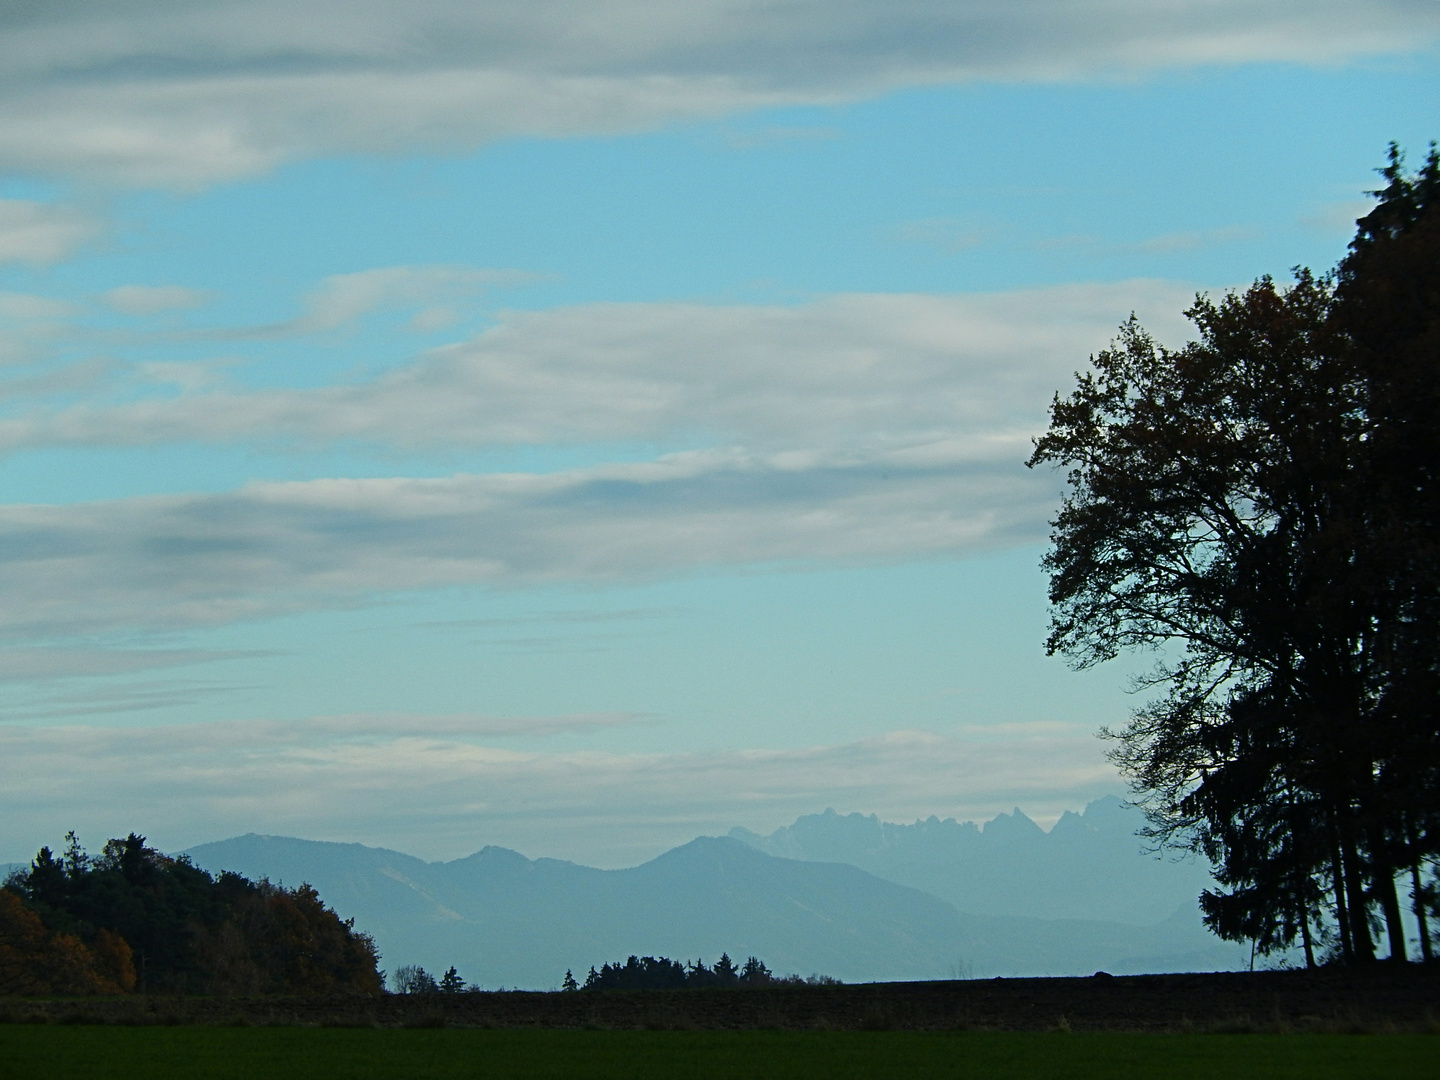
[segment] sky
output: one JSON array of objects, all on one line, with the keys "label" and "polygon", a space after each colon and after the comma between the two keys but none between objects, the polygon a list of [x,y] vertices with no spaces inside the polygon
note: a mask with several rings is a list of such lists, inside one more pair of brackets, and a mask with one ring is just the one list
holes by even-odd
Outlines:
[{"label": "sky", "polygon": [[6,5],[0,20],[0,860],[24,860],[74,828],[90,848],[134,829],[167,851],[250,831],[384,845],[429,858],[455,858],[491,844],[603,866],[631,865],[702,833],[772,829],[819,810],[982,820],[1018,805],[1041,823],[1125,787],[1094,733],[1129,716],[1143,656],[1081,673],[1044,654],[1047,582],[1039,566],[1064,477],[1023,467],[1053,399],[1133,311],[1162,343],[1182,345],[1192,298],[1339,260],[1392,139],[1418,159],[1440,130],[1440,4],[1433,0],[879,0],[462,2],[76,2]]}]

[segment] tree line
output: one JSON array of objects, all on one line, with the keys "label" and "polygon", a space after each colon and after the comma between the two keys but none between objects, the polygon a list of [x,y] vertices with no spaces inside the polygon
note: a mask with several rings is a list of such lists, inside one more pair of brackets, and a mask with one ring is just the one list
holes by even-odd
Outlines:
[{"label": "tree line", "polygon": [[725,952],[712,966],[708,966],[700,959],[683,963],[664,957],[639,957],[632,955],[623,963],[606,963],[597,971],[592,965],[583,984],[577,983],[571,970],[567,970],[562,985],[562,991],[663,989],[746,988],[775,985],[838,985],[838,980],[820,974],[804,978],[798,975],[777,976],[757,957],[751,956],[739,966]]},{"label": "tree line", "polygon": [[1198,851],[1211,860],[1219,886],[1200,898],[1206,923],[1222,938],[1252,942],[1260,953],[1303,947],[1306,963],[1373,961],[1381,934],[1392,959],[1408,958],[1401,889],[1419,930],[1420,955],[1430,960],[1440,845],[1440,246],[1440,161],[1433,143],[1422,168],[1411,174],[1393,143],[1381,186],[1339,264],[1323,276],[1299,267],[1287,288],[1266,277],[1217,301],[1201,295],[1188,311],[1199,338],[1174,351],[1157,344],[1132,317],[1067,397],[1055,397],[1049,426],[1028,463],[1064,469],[1068,487],[1044,562],[1053,614],[1047,649],[1085,668],[1134,650],[1150,653],[1154,667],[1138,682],[1154,696],[1126,724],[1103,731],[1149,817],[1154,840]]},{"label": "tree line", "polygon": [[183,858],[169,857],[148,846],[143,835],[110,840],[98,856],[87,855],[72,832],[61,855],[43,846],[27,870],[14,873],[0,890],[0,995],[115,994],[135,991],[189,994],[376,994],[384,988],[374,941],[325,905],[310,885],[289,888],[227,872],[215,877]]}]

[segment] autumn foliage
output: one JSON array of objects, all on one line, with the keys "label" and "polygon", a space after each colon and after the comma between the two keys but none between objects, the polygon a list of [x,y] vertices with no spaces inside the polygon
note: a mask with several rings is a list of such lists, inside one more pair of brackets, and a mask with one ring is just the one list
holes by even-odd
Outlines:
[{"label": "autumn foliage", "polygon": [[132,991],[136,979],[131,950],[122,937],[100,928],[91,947],[75,935],[50,931],[35,912],[27,908],[19,894],[10,888],[0,889],[0,995],[71,995],[116,994]]},{"label": "autumn foliage", "polygon": [[71,835],[68,850],[59,858],[43,847],[27,871],[17,874],[0,893],[0,995],[75,995],[124,993],[134,991],[198,994],[377,994],[383,985],[373,941],[329,909],[310,885],[289,888],[227,872],[216,878],[182,858],[170,858],[146,846],[142,836],[109,841],[100,857],[89,857]]}]

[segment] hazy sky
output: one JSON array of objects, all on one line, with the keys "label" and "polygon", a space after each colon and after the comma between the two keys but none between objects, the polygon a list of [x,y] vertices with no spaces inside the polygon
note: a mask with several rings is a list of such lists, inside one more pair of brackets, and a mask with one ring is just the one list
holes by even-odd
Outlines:
[{"label": "hazy sky", "polygon": [[0,859],[23,859],[73,826],[90,846],[134,828],[169,850],[250,830],[381,844],[447,858],[493,843],[605,865],[627,865],[694,836],[739,824],[765,831],[819,809],[978,818],[1020,805],[1041,821],[1122,786],[1092,732],[1131,709],[1124,666],[1077,675],[1044,655],[1045,581],[1038,568],[1060,481],[1022,468],[1051,398],[1131,311],[1175,345],[1190,297],[1340,257],[1391,138],[1419,154],[1440,131],[1440,4],[1433,0],[845,0],[240,2],[11,4],[0,18],[0,761]]}]

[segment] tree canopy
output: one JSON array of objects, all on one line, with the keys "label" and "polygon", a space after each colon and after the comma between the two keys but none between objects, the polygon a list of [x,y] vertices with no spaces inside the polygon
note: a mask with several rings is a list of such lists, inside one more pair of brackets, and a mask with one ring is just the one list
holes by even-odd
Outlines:
[{"label": "tree canopy", "polygon": [[108,841],[99,857],[88,856],[71,833],[62,856],[42,847],[27,871],[16,874],[0,893],[0,987],[14,980],[18,993],[104,993],[139,989],[154,992],[263,994],[378,993],[383,986],[373,941],[325,905],[310,885],[288,888],[226,872],[216,878],[184,859],[162,855],[136,834]]},{"label": "tree canopy", "polygon": [[1405,872],[1423,926],[1440,842],[1440,728],[1434,711],[1440,682],[1440,567],[1436,560],[1440,416],[1440,161],[1433,146],[1423,167],[1411,176],[1393,145],[1383,187],[1336,271],[1320,277],[1300,268],[1287,288],[1266,277],[1217,301],[1200,296],[1188,312],[1199,338],[1174,351],[1157,344],[1132,317],[1066,398],[1056,395],[1049,431],[1037,441],[1029,464],[1065,468],[1069,485],[1045,559],[1054,617],[1046,648],[1086,667],[1135,649],[1152,651],[1156,664],[1142,686],[1159,693],[1125,724],[1106,731],[1161,841],[1199,849],[1213,861],[1220,888],[1201,897],[1206,921],[1218,934],[1270,951],[1301,943],[1313,963],[1318,936],[1346,960],[1373,958],[1372,908],[1383,914],[1392,957],[1406,955],[1396,877]]}]

